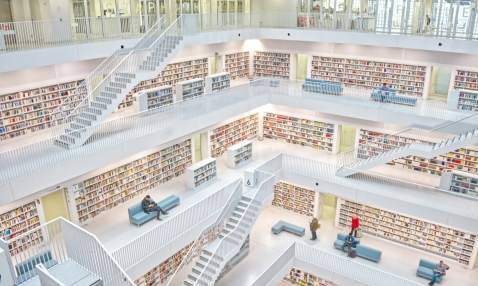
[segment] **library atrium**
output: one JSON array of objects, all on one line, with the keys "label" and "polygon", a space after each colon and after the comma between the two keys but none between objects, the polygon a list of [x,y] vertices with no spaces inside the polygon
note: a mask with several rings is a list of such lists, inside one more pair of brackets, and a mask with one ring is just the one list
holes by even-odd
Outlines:
[{"label": "library atrium", "polygon": [[0,0],[0,286],[279,286],[296,285],[325,286],[471,286],[478,284],[478,170],[478,0],[19,0]]}]

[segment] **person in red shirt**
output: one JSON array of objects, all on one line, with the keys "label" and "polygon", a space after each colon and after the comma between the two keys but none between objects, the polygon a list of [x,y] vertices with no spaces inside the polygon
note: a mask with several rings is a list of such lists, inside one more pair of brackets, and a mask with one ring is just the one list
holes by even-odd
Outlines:
[{"label": "person in red shirt", "polygon": [[[356,216],[356,212],[355,211],[353,215],[352,215],[351,232],[352,233],[354,233],[354,237],[356,237],[357,233],[357,229],[359,226],[359,219],[357,215]],[[355,234],[354,232],[355,230]]]}]

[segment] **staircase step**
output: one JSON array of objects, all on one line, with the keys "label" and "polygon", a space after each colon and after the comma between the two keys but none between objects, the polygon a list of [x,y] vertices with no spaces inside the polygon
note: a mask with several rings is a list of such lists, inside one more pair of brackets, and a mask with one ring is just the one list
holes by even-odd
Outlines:
[{"label": "staircase step", "polygon": [[196,282],[197,281],[190,280],[192,279],[187,278],[184,282],[184,285],[189,286],[194,286]]},{"label": "staircase step", "polygon": [[100,92],[100,96],[107,98],[114,99],[116,99],[117,98],[117,94],[115,93],[108,92],[102,91]]},{"label": "staircase step", "polygon": [[147,65],[140,65],[140,70],[149,71],[155,71],[156,67]]},{"label": "staircase step", "polygon": [[115,77],[114,81],[116,82],[131,83],[132,83],[131,78],[119,77],[120,76],[116,77]]},{"label": "staircase step", "polygon": [[135,74],[127,73],[118,73],[117,76],[124,78],[136,78],[136,75]]},{"label": "staircase step", "polygon": [[87,112],[83,111],[85,112],[82,112],[79,116],[79,117],[84,118],[91,121],[95,121],[97,120],[97,116],[98,115]]},{"label": "staircase step", "polygon": [[118,88],[126,88],[126,83],[117,82],[113,81],[114,82],[110,82],[110,86]]},{"label": "staircase step", "polygon": [[243,215],[243,212],[234,211],[233,214],[234,217],[241,218],[242,216],[242,219],[248,221],[252,222],[253,221],[252,217],[253,217],[252,215],[248,215],[248,214]]},{"label": "staircase step", "polygon": [[91,105],[92,107],[96,107],[96,108],[105,110],[107,109],[107,105],[104,103],[93,101],[92,100]]},{"label": "staircase step", "polygon": [[102,115],[102,109],[100,109],[95,107],[89,106],[91,107],[87,107],[85,108],[86,112],[88,112],[92,114],[101,115]]},{"label": "staircase step", "polygon": [[468,139],[472,138],[473,134],[472,132],[467,132],[466,137]]},{"label": "staircase step", "polygon": [[76,131],[76,129],[67,128],[66,130],[66,134],[67,132],[68,134],[77,138],[81,138],[81,133],[86,132],[86,130],[82,129],[80,130],[82,131]]},{"label": "staircase step", "polygon": [[75,144],[76,141],[74,140],[78,139],[73,136],[68,134],[62,134],[61,136],[60,134],[60,139],[65,142],[67,142],[71,144]]},{"label": "staircase step", "polygon": [[112,104],[112,99],[107,97],[100,96],[96,96],[95,101],[107,104]]},{"label": "staircase step", "polygon": [[115,87],[105,87],[105,91],[115,93],[117,94],[122,92],[123,91],[119,88]]},{"label": "staircase step", "polygon": [[[78,129],[83,129],[89,127],[87,126],[86,126],[78,122],[73,122],[69,125],[73,128]],[[86,131],[85,129],[84,131]]]},{"label": "staircase step", "polygon": [[54,140],[54,144],[58,146],[66,149],[70,149],[73,144],[62,140],[58,138]]},{"label": "staircase step", "polygon": [[459,139],[460,141],[464,141],[466,139],[466,135],[464,134],[462,134]]},{"label": "staircase step", "polygon": [[76,122],[88,127],[92,126],[92,121],[88,119],[80,117],[77,117],[76,120]]}]

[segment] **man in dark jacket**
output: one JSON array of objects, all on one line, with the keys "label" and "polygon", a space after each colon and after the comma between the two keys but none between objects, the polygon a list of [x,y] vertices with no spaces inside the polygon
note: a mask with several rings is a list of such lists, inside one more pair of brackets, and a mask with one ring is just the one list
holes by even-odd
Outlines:
[{"label": "man in dark jacket", "polygon": [[163,211],[150,197],[148,194],[142,201],[142,207],[145,213],[149,214],[151,212],[157,211],[157,220],[163,221],[160,218],[160,214],[167,215],[168,213]]},{"label": "man in dark jacket", "polygon": [[312,236],[311,240],[316,240],[317,238],[316,232],[319,227],[318,220],[317,218],[313,217],[312,222],[311,220],[309,227],[310,225],[310,230],[312,234]]}]

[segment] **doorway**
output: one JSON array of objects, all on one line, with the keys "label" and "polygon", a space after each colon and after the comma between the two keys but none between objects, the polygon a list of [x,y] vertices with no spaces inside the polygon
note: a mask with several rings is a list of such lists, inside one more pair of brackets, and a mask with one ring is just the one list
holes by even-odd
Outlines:
[{"label": "doorway", "polygon": [[201,134],[196,134],[198,135],[194,136],[194,157],[194,162],[197,163],[201,161],[202,161],[201,146]]},{"label": "doorway", "polygon": [[334,223],[335,221],[337,205],[337,197],[330,194],[325,194],[323,195],[322,214],[321,219],[324,220],[329,221]]},{"label": "doorway", "polygon": [[46,222],[49,222],[59,217],[63,217],[64,219],[69,220],[69,219],[65,197],[65,189],[60,189],[41,197],[41,202],[43,206],[43,209]]},{"label": "doorway", "polygon": [[209,61],[210,65],[210,71],[211,71],[210,75],[212,75],[216,74],[216,58],[214,55],[212,58],[211,56]]},{"label": "doorway", "polygon": [[194,163],[197,163],[209,157],[209,136],[207,131],[200,134],[195,135],[193,139],[194,143]]},{"label": "doorway", "polygon": [[356,127],[341,125],[340,145],[340,152],[344,152],[346,149],[355,145],[356,135]]},{"label": "doorway", "polygon": [[449,88],[452,71],[452,68],[433,67],[432,70],[429,97],[436,98],[447,99],[448,97]]},{"label": "doorway", "polygon": [[298,54],[297,57],[297,80],[304,81],[307,77],[307,71],[308,55],[304,54]]}]

